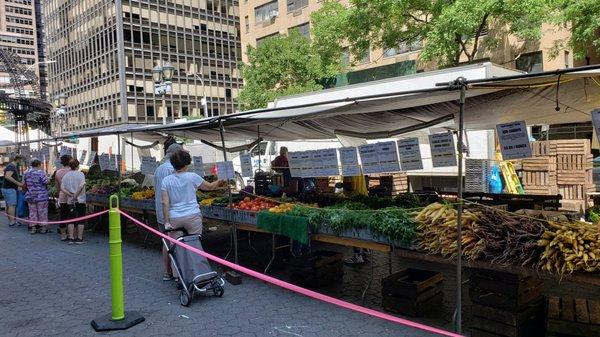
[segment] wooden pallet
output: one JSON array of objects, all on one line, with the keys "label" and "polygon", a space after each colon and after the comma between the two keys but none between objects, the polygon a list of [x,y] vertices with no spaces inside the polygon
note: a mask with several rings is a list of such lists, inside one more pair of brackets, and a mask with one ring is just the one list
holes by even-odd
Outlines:
[{"label": "wooden pallet", "polygon": [[536,195],[555,195],[559,194],[558,191],[558,187],[556,186],[546,186],[528,185],[524,185],[525,194]]},{"label": "wooden pallet", "polygon": [[377,174],[373,175],[369,175],[368,182],[368,187],[371,188],[379,186],[385,188],[389,191],[389,196],[396,196],[396,195],[408,192],[409,186],[408,179],[408,175],[405,173],[396,173],[391,175],[381,175]]},{"label": "wooden pallet", "polygon": [[522,171],[522,182],[524,186],[530,185],[541,186],[556,186],[557,176],[556,171]]},{"label": "wooden pallet", "polygon": [[587,299],[549,297],[547,303],[547,336],[552,337],[562,337],[564,336],[577,337],[600,336],[600,301],[596,301]]},{"label": "wooden pallet", "polygon": [[541,156],[537,157],[533,157],[521,160],[521,169],[525,171],[555,171],[557,167],[557,157],[551,156]]},{"label": "wooden pallet", "polygon": [[591,170],[593,167],[593,154],[581,155],[568,154],[564,155],[556,155],[556,165],[558,170]]}]

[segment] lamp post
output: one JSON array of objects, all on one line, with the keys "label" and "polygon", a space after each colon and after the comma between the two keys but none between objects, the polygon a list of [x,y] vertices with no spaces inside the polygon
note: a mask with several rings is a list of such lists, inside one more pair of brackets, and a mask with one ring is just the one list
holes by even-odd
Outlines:
[{"label": "lamp post", "polygon": [[163,125],[167,124],[166,123],[167,110],[166,109],[166,94],[172,91],[172,79],[174,68],[170,63],[167,62],[162,65],[164,66],[157,65],[152,71],[153,80],[155,84],[155,94],[162,97],[162,108],[164,112],[163,117]]},{"label": "lamp post", "polygon": [[201,103],[203,107],[203,109],[204,117],[208,117],[208,105],[205,87],[203,78],[196,73],[194,72],[187,75],[192,75],[199,79],[203,88],[203,98],[201,99]]},{"label": "lamp post", "polygon": [[58,136],[62,136],[63,125],[62,120],[63,122],[63,117],[64,118],[66,122],[66,111],[67,99],[67,95],[63,94],[59,94],[54,97],[54,101],[56,108],[55,113],[59,126],[59,132]]}]

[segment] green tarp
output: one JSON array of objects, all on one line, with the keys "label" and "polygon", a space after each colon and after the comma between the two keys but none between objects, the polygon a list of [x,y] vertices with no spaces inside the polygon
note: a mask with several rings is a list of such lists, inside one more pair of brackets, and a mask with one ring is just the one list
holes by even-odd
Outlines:
[{"label": "green tarp", "polygon": [[288,237],[304,244],[308,244],[309,238],[309,229],[308,218],[304,217],[293,216],[277,213],[272,213],[265,211],[263,211],[258,214],[257,221],[257,227],[266,231]]}]

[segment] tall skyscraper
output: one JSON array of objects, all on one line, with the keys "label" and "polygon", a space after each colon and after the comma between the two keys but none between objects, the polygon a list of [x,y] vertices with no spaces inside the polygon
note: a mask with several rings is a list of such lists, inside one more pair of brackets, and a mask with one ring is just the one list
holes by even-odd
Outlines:
[{"label": "tall skyscraper", "polygon": [[[43,0],[47,42],[47,58],[56,62],[48,65],[48,88],[50,97],[61,94],[67,95],[66,117],[62,125],[65,132],[128,123],[162,123],[164,114],[168,123],[180,118],[204,116],[203,98],[206,94],[207,117],[230,113],[236,110],[236,99],[242,83],[237,66],[240,56],[238,0],[176,0],[172,1],[152,0],[141,1],[129,0]],[[172,83],[172,91],[166,95],[166,109],[162,109],[162,97],[155,94],[152,73],[153,68],[168,63],[175,67]]]},{"label": "tall skyscraper", "polygon": [[[43,38],[43,23],[40,6],[40,0],[0,0],[0,49],[9,51],[8,60],[3,59],[0,63],[0,89],[10,95],[16,94],[45,97],[45,73]],[[7,67],[12,67],[13,72],[26,71],[34,71],[38,78],[36,91],[30,86],[24,86],[19,94],[11,81],[11,77]]]}]

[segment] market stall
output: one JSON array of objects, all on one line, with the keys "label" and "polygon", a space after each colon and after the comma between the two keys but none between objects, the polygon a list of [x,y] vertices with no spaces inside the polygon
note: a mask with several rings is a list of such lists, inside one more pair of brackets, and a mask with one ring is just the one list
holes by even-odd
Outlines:
[{"label": "market stall", "polygon": [[[513,74],[507,77],[495,77],[485,65],[483,79],[470,80],[461,77],[477,67],[430,75],[429,86],[413,90],[397,90],[389,87],[382,92],[334,99],[313,97],[276,107],[170,125],[131,128],[127,132],[157,136],[166,134],[212,142],[220,141],[222,149],[226,151],[226,140],[285,139],[327,139],[343,137],[355,139],[408,138],[420,130],[427,130],[432,153],[438,165],[457,166],[457,195],[450,201],[415,198],[409,193],[392,198],[358,197],[332,195],[329,190],[334,176],[354,176],[355,183],[365,174],[386,174],[405,170],[423,159],[420,155],[408,150],[412,145],[394,141],[355,147],[353,156],[335,150],[335,168],[325,163],[325,152],[308,154],[290,154],[290,169],[292,177],[300,179],[328,178],[327,184],[291,199],[276,193],[259,194],[252,192],[236,195],[198,195],[205,217],[232,223],[234,248],[237,257],[237,229],[284,235],[300,242],[319,241],[391,252],[395,249],[404,254],[425,259],[434,258],[457,264],[457,283],[461,284],[463,259],[482,268],[525,268],[554,278],[570,274],[585,274],[584,279],[596,282],[600,265],[598,226],[565,218],[549,219],[547,214],[519,214],[474,203],[463,196],[463,151],[456,151],[456,144],[462,147],[464,131],[471,129],[499,129],[516,121],[524,125],[590,121],[590,111],[600,105],[600,86],[591,81],[599,72],[595,67],[530,75]],[[151,193],[142,189],[131,192],[144,199],[122,205],[152,212]],[[461,322],[461,287],[457,287],[457,325]],[[524,158],[528,155],[510,157],[511,151],[501,151],[506,159]],[[379,156],[376,162],[369,162],[369,152]],[[437,87],[432,84],[433,77],[445,84]],[[267,185],[277,185],[271,177]],[[531,152],[528,139],[525,146]]]}]

